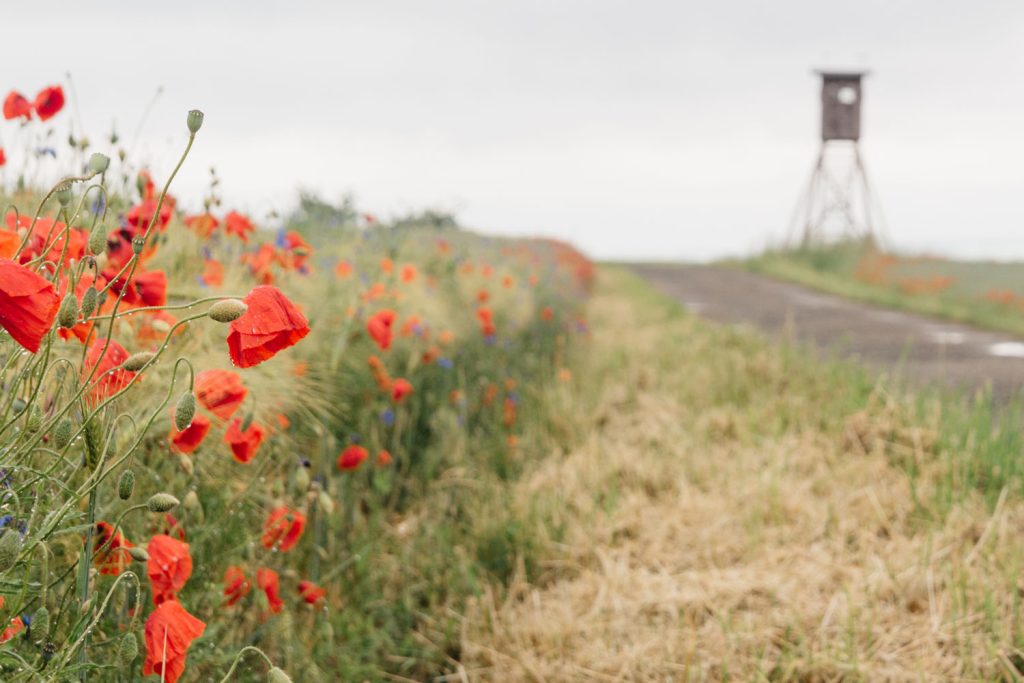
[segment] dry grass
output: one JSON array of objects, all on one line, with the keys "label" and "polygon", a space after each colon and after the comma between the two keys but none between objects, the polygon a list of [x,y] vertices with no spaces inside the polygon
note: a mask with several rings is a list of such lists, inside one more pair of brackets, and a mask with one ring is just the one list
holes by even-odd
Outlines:
[{"label": "dry grass", "polygon": [[[547,500],[548,520],[536,530],[545,540],[544,572],[531,584],[520,577],[508,591],[490,591],[473,605],[465,621],[463,664],[470,679],[495,681],[912,680],[1017,680],[1021,543],[1024,507],[1015,496],[1003,496],[993,510],[977,493],[966,492],[948,515],[929,515],[925,501],[950,459],[937,456],[933,429],[914,423],[899,403],[879,390],[858,408],[830,396],[843,391],[814,367],[794,367],[781,353],[758,341],[713,328],[670,310],[621,273],[607,270],[592,309],[595,347],[590,362],[596,400],[586,409],[589,437],[571,454],[542,461],[516,485],[516,504],[525,510]],[[919,471],[912,482],[905,472],[908,459]]]}]

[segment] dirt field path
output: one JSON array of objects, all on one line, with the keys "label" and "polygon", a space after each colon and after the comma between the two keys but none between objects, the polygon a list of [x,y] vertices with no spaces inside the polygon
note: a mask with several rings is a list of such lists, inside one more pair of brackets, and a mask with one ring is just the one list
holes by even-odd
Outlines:
[{"label": "dirt field path", "polygon": [[1004,401],[1024,386],[1024,343],[1004,333],[984,331],[959,324],[872,306],[749,273],[723,268],[704,266],[638,265],[634,269],[662,292],[674,298],[699,315],[715,321],[756,326],[773,336],[791,335],[824,351],[853,356],[880,370],[901,370],[910,381],[922,383],[938,382],[954,387],[972,390],[991,382],[995,397]]}]

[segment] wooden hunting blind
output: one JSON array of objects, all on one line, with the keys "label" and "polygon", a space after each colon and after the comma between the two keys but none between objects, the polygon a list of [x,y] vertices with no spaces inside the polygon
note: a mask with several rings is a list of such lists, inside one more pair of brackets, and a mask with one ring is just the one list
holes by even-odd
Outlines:
[{"label": "wooden hunting blind", "polygon": [[808,185],[798,204],[790,226],[790,242],[804,246],[840,239],[881,239],[881,212],[874,200],[860,151],[862,96],[862,81],[867,71],[814,71],[821,79],[821,147]]},{"label": "wooden hunting blind", "polygon": [[843,140],[858,141],[860,136],[861,80],[865,74],[860,72],[841,73],[840,72],[818,72],[822,79],[822,141]]}]

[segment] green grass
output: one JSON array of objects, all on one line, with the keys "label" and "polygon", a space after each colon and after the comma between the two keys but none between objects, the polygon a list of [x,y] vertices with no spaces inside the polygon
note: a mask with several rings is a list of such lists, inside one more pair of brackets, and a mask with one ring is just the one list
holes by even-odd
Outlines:
[{"label": "green grass", "polygon": [[[932,258],[902,258],[887,271],[892,282],[883,285],[861,281],[854,275],[858,264],[872,247],[859,243],[843,243],[828,247],[769,251],[750,259],[726,261],[726,265],[789,281],[822,291],[882,306],[904,310],[990,329],[1024,335],[1024,310],[990,301],[984,297],[991,290],[1008,290],[1024,296],[1024,263],[944,260]],[[903,278],[925,278],[935,276],[954,278],[948,289],[934,294],[907,294],[899,288],[898,281]]]}]

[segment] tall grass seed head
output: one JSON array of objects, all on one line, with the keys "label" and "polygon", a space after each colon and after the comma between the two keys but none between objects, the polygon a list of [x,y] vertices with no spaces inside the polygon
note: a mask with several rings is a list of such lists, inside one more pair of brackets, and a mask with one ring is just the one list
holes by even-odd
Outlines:
[{"label": "tall grass seed head", "polygon": [[86,422],[84,430],[86,449],[86,464],[91,471],[98,463],[102,454],[103,442],[103,428],[98,418],[92,417]]}]

